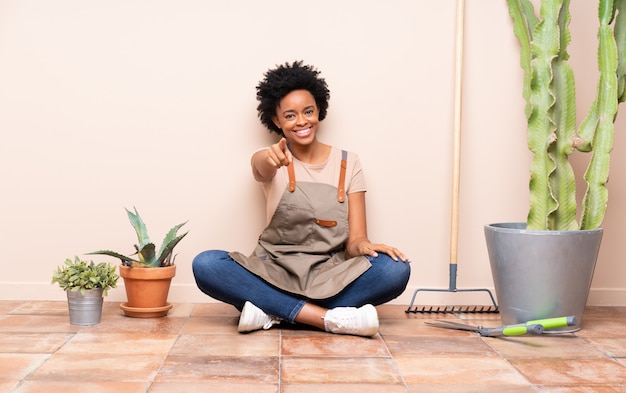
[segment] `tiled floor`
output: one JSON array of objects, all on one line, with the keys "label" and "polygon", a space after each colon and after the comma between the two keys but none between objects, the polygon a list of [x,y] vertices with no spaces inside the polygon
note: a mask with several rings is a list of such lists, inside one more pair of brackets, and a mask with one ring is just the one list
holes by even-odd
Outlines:
[{"label": "tiled floor", "polygon": [[70,326],[66,302],[0,301],[0,392],[96,392],[188,392],[323,393],[470,392],[626,392],[626,307],[589,307],[585,313],[582,330],[573,334],[510,338],[482,338],[474,333],[435,328],[424,325],[425,320],[440,318],[464,319],[466,323],[496,326],[500,323],[498,314],[430,315],[404,313],[406,306],[390,305],[378,307],[381,325],[379,334],[372,338],[333,335],[317,331],[289,328],[275,328],[243,335],[236,332],[238,313],[234,308],[221,304],[176,304],[167,317],[155,319],[136,319],[123,316],[117,303],[105,303],[102,322],[94,327]]}]

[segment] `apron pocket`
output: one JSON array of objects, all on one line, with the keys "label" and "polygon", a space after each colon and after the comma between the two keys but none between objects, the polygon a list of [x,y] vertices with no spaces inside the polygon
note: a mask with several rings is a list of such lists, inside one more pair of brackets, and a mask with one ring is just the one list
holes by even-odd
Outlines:
[{"label": "apron pocket", "polygon": [[277,209],[275,216],[277,226],[276,229],[280,237],[282,244],[307,245],[311,243],[312,239],[312,234],[314,230],[314,213],[313,209],[295,205],[285,204]]}]

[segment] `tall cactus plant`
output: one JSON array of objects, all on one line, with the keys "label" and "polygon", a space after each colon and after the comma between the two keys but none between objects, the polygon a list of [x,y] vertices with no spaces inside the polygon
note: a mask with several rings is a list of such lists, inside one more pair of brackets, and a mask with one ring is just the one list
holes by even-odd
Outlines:
[{"label": "tall cactus plant", "polygon": [[[571,18],[569,8],[570,0],[541,0],[538,16],[530,0],[507,0],[510,14],[513,20],[514,32],[520,43],[520,62],[524,72],[523,95],[526,101],[527,133],[528,146],[533,154],[531,165],[530,190],[530,208],[527,221],[527,229],[538,230],[563,230],[594,229],[600,227],[605,214],[608,197],[606,185],[608,180],[610,153],[613,145],[614,127],[618,104],[626,99],[626,92],[624,55],[626,50],[626,0],[599,0],[598,57],[599,78],[596,95],[586,117],[577,129],[574,74],[568,62],[567,47],[571,39],[568,25]],[[587,185],[578,222],[577,215],[576,189],[574,171],[568,159],[575,149],[582,152],[590,152],[591,156],[584,178]]]}]

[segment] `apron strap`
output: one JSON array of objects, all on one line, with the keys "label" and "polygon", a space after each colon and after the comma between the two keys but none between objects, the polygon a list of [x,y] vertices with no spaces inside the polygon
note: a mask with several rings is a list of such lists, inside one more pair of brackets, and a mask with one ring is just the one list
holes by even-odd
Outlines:
[{"label": "apron strap", "polygon": [[289,192],[293,193],[295,191],[296,187],[296,182],[295,178],[294,165],[291,161],[287,167],[288,170],[289,184],[288,188]]},{"label": "apron strap", "polygon": [[342,157],[340,173],[338,188],[337,200],[342,204],[345,200],[345,180],[347,164],[347,151],[343,150],[342,151]]},{"label": "apron strap", "polygon": [[[338,202],[343,203],[345,200],[345,180],[347,164],[347,151],[342,150],[342,158],[341,163],[337,198]],[[289,192],[294,192],[296,188],[296,182],[295,178],[294,165],[292,161],[287,167],[288,171],[289,184],[288,187]]]}]

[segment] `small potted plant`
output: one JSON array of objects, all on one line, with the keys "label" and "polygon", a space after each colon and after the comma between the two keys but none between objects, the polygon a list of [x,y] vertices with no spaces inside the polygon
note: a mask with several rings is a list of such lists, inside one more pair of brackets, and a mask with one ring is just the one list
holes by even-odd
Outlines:
[{"label": "small potted plant", "polygon": [[59,266],[52,276],[52,284],[57,283],[67,294],[70,319],[70,323],[76,325],[92,325],[100,323],[103,303],[103,297],[107,295],[109,289],[116,288],[116,284],[119,277],[116,273],[116,267],[104,262],[96,264],[92,261],[85,261],[76,256],[74,260],[66,259],[63,265]]},{"label": "small potted plant", "polygon": [[121,259],[120,276],[123,277],[128,301],[120,306],[126,315],[131,317],[148,318],[165,316],[172,307],[167,301],[171,280],[175,276],[176,268],[174,263],[175,257],[173,253],[174,247],[186,236],[188,232],[178,235],[178,231],[186,222],[177,225],[170,229],[157,252],[155,244],[149,238],[146,226],[135,207],[134,212],[125,209],[130,222],[135,230],[138,241],[134,246],[136,252],[129,256],[109,250],[101,250],[88,253],[90,255],[107,255]]}]

